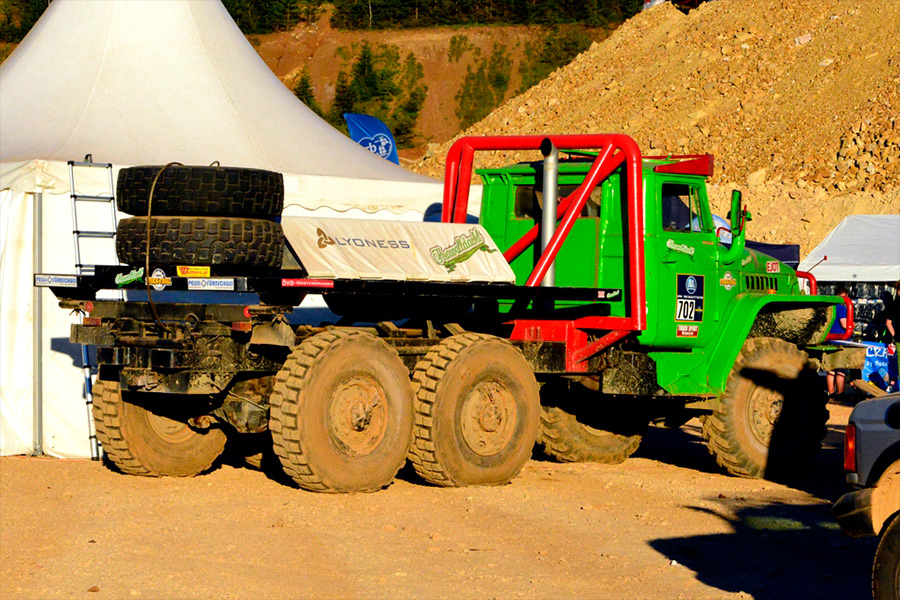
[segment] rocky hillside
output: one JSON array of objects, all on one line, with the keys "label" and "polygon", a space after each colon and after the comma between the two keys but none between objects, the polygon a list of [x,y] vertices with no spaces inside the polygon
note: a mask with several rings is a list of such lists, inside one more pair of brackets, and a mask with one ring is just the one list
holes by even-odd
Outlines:
[{"label": "rocky hillside", "polygon": [[[248,37],[260,56],[287,87],[292,88],[305,68],[310,75],[316,100],[323,106],[329,106],[333,100],[338,71],[347,70],[360,45],[366,41],[374,47],[391,46],[396,48],[402,61],[411,52],[422,67],[424,77],[423,82],[428,88],[428,94],[416,125],[421,147],[408,153],[417,158],[422,157],[426,143],[446,141],[458,133],[460,120],[456,113],[459,103],[457,97],[469,69],[477,70],[477,63],[490,57],[497,47],[501,47],[508,62],[505,73],[509,78],[505,99],[511,98],[521,83],[520,69],[530,45],[537,45],[547,34],[549,28],[534,26],[495,26],[363,31],[345,31],[333,29],[330,24],[330,16],[327,10],[314,26],[300,25],[289,31]],[[609,29],[591,29],[590,37],[603,40],[616,25],[610,25]]]},{"label": "rocky hillside", "polygon": [[[900,3],[893,0],[716,0],[686,15],[666,4],[641,13],[534,88],[514,98],[463,134],[467,135],[547,133],[619,132],[631,135],[645,151],[656,153],[712,153],[717,156],[713,195],[715,211],[724,214],[730,188],[741,188],[755,217],[750,235],[758,240],[800,244],[806,254],[847,214],[898,212],[900,202]],[[416,166],[416,170],[440,177],[449,142]],[[501,154],[481,158],[483,166],[496,166],[521,157]]]}]

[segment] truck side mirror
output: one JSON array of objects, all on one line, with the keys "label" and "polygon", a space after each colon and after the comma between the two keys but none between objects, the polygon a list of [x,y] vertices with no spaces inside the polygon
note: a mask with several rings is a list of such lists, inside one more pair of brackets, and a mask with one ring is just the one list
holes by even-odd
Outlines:
[{"label": "truck side mirror", "polygon": [[746,221],[750,220],[750,215],[741,208],[742,196],[740,190],[733,190],[732,195],[731,209],[728,215],[730,221],[732,237],[732,245],[724,253],[720,255],[720,260],[725,263],[733,262],[743,255],[745,244],[745,229]]},{"label": "truck side mirror", "polygon": [[733,237],[742,234],[745,226],[744,216],[744,212],[741,207],[742,193],[738,190],[733,190],[731,204],[731,209],[728,215],[731,225],[731,230]]}]

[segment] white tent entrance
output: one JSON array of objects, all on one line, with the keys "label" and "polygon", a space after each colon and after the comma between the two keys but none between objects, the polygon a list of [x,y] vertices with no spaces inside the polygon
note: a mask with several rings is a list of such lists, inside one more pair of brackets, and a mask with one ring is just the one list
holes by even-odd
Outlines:
[{"label": "white tent entrance", "polygon": [[[55,0],[13,54],[0,67],[0,391],[0,455],[38,451],[57,456],[90,457],[86,416],[77,350],[68,345],[69,324],[73,322],[47,290],[32,290],[32,273],[75,273],[67,162],[92,154],[95,160],[114,163],[114,177],[123,165],[180,163],[200,165],[219,164],[279,171],[285,175],[285,215],[319,214],[334,216],[347,212],[385,218],[419,220],[442,203],[442,183],[390,164],[347,139],[308,109],[269,70],[243,36],[219,0]],[[87,176],[76,182],[78,194],[98,194],[109,187],[99,173],[96,181]]]}]

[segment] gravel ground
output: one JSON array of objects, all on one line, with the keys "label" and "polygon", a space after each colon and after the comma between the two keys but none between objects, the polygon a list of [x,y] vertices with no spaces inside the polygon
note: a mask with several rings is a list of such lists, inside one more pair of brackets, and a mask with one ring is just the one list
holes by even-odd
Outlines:
[{"label": "gravel ground", "polygon": [[502,487],[442,489],[422,485],[408,468],[392,486],[374,494],[332,495],[303,492],[273,475],[227,464],[197,478],[144,478],[119,474],[96,462],[16,457],[0,458],[0,598],[507,598],[700,599],[867,598],[875,539],[853,540],[842,535],[830,514],[831,503],[844,491],[840,444],[850,408],[834,404],[825,448],[808,474],[786,483],[739,479],[720,474],[701,441],[696,420],[677,430],[651,428],[639,453],[622,465],[559,464],[532,459],[514,482]]}]

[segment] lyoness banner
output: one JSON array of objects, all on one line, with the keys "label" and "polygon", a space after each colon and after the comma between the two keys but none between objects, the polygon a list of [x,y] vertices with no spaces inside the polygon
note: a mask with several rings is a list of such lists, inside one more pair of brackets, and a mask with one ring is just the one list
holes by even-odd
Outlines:
[{"label": "lyoness banner", "polygon": [[377,279],[435,281],[470,281],[515,283],[514,274],[494,243],[480,225],[304,217],[283,217],[282,224],[288,242],[310,278],[335,279]]}]

